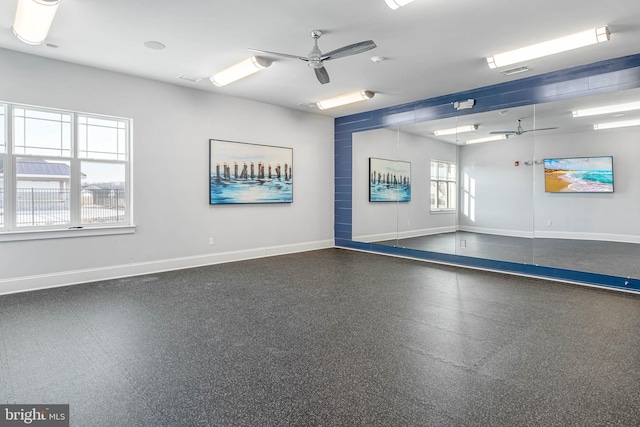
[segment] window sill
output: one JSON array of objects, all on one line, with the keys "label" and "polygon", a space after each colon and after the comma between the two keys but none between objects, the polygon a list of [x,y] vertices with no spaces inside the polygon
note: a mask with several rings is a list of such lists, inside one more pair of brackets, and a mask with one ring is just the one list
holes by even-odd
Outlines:
[{"label": "window sill", "polygon": [[63,238],[82,237],[107,235],[130,234],[135,233],[136,225],[128,225],[126,226],[113,226],[64,229],[34,230],[0,232],[0,242],[24,241],[33,240],[39,240]]},{"label": "window sill", "polygon": [[457,210],[455,209],[441,209],[437,210],[432,210],[431,209],[430,214],[440,215],[441,214],[453,214],[457,213]]}]

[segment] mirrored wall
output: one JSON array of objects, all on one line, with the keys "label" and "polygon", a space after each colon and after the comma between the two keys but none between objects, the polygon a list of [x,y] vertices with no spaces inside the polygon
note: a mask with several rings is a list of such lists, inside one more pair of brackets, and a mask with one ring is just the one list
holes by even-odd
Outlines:
[{"label": "mirrored wall", "polygon": [[[631,125],[640,123],[640,88],[592,96],[484,112],[352,133],[352,240],[358,242],[437,253],[625,277],[640,278],[640,169],[640,126]],[[612,127],[623,122],[630,126]]]}]

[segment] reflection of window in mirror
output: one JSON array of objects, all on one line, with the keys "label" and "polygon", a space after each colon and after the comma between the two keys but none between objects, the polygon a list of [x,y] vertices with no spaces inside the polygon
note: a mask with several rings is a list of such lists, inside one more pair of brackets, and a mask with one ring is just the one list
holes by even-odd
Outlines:
[{"label": "reflection of window in mirror", "polygon": [[463,179],[463,214],[468,217],[471,221],[475,222],[475,179],[470,177],[469,175],[465,173]]},{"label": "reflection of window in mirror", "polygon": [[431,212],[451,211],[455,211],[456,207],[456,196],[457,192],[456,185],[456,163],[436,160],[431,160]]}]

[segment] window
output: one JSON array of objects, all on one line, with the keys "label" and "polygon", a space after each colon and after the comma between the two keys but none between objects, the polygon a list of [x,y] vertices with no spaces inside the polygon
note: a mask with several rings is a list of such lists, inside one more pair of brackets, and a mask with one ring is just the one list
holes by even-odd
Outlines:
[{"label": "window", "polygon": [[67,111],[7,104],[0,104],[0,131],[3,138],[0,142],[0,231],[46,230],[75,229],[89,227],[123,225],[131,225],[130,160],[130,120]]},{"label": "window", "polygon": [[454,211],[456,208],[456,195],[457,191],[456,176],[456,164],[451,162],[432,160],[431,163],[431,211]]}]

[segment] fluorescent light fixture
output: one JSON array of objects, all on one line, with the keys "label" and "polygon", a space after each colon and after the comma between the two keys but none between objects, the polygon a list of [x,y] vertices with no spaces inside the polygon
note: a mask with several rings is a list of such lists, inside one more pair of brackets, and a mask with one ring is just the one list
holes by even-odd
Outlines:
[{"label": "fluorescent light fixture", "polygon": [[40,45],[46,38],[58,7],[59,0],[19,0],[13,26],[13,31],[17,38],[23,42],[32,45]]},{"label": "fluorescent light fixture", "polygon": [[508,138],[508,136],[504,134],[500,135],[495,135],[487,137],[475,139],[471,139],[466,141],[466,144],[470,144],[486,142],[494,141],[499,140],[503,140]]},{"label": "fluorescent light fixture", "polygon": [[594,130],[612,129],[615,128],[635,126],[640,126],[640,119],[636,119],[638,120],[629,120],[625,121],[613,122],[597,124],[594,125]]},{"label": "fluorescent light fixture", "polygon": [[487,62],[490,68],[495,68],[523,62],[528,60],[550,55],[610,40],[610,33],[607,26],[603,26],[548,41],[487,57]]},{"label": "fluorescent light fixture", "polygon": [[415,0],[385,0],[385,2],[389,8],[393,10],[398,9],[398,8],[403,6],[414,1]]},{"label": "fluorescent light fixture", "polygon": [[473,124],[475,125],[470,125],[462,126],[451,128],[439,130],[435,130],[434,133],[435,136],[440,136],[456,134],[474,131],[478,129],[478,124]]},{"label": "fluorescent light fixture", "polygon": [[216,86],[221,87],[269,67],[272,63],[272,61],[266,58],[255,56],[253,56],[243,61],[228,68],[210,77],[211,82]]},{"label": "fluorescent light fixture", "polygon": [[593,108],[573,111],[573,117],[582,117],[605,114],[609,114],[628,111],[636,110],[640,109],[640,101],[636,102],[628,103]]},{"label": "fluorescent light fixture", "polygon": [[331,98],[319,101],[316,104],[319,109],[323,110],[332,108],[356,102],[373,98],[375,93],[370,91],[364,90],[360,90],[355,92],[354,92]]}]

